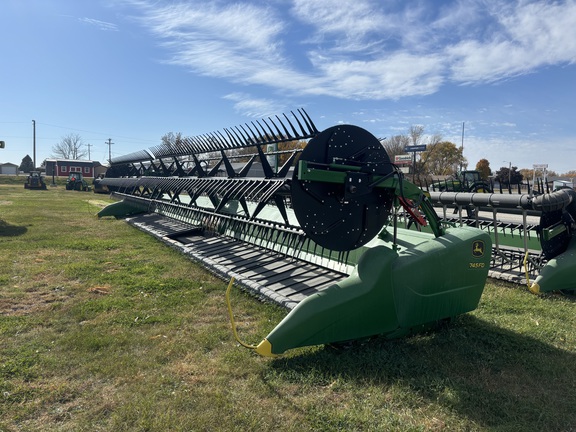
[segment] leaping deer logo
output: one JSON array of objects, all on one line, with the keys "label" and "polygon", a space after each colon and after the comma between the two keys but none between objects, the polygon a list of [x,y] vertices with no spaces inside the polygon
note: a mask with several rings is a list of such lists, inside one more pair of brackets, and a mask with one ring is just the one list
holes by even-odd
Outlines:
[{"label": "leaping deer logo", "polygon": [[482,257],[484,254],[485,249],[485,245],[483,241],[479,240],[477,240],[473,242],[472,253],[474,257]]}]

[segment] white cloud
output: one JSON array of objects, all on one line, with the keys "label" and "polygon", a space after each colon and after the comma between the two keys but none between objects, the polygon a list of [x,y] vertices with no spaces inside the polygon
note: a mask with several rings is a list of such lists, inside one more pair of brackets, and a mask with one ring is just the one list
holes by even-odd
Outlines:
[{"label": "white cloud", "polygon": [[101,30],[106,31],[118,31],[118,26],[115,24],[98,20],[90,18],[85,17],[77,19],[79,20],[79,21],[96,27]]},{"label": "white cloud", "polygon": [[257,98],[245,93],[237,92],[224,96],[223,98],[234,102],[234,109],[239,113],[244,116],[255,118],[266,118],[277,114],[286,110],[286,107],[279,104],[275,101],[267,99]]},{"label": "white cloud", "polygon": [[502,27],[502,31],[494,32],[488,41],[468,39],[446,48],[447,56],[451,63],[452,77],[455,81],[468,82],[490,82],[532,72],[539,67],[561,63],[573,63],[576,59],[576,3],[571,1],[560,4],[548,4],[541,2],[531,3],[521,2],[514,8],[506,7],[495,19]]},{"label": "white cloud", "polygon": [[576,2],[572,0],[552,3],[524,0],[509,1],[499,0],[455,0],[438,7],[438,3],[365,0],[293,0],[287,8],[287,2],[239,2],[235,3],[194,1],[169,3],[140,1],[131,2],[143,12],[142,22],[172,54],[169,63],[186,67],[201,75],[223,78],[244,85],[258,85],[289,94],[306,95],[323,95],[356,100],[374,100],[395,99],[406,96],[433,94],[447,82],[462,83],[492,82],[532,72],[541,67],[553,64],[572,63],[576,60]]}]

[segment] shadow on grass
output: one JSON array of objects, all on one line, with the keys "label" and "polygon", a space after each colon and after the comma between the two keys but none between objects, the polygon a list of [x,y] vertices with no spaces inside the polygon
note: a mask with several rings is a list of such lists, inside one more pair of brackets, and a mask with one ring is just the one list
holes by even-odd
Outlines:
[{"label": "shadow on grass", "polygon": [[357,390],[395,394],[398,390],[413,395],[413,403],[423,400],[455,412],[481,426],[501,430],[541,430],[572,431],[576,427],[575,354],[559,349],[533,338],[515,333],[469,315],[463,315],[453,324],[427,334],[396,340],[377,338],[365,343],[355,343],[346,349],[325,348],[310,354],[274,360],[271,365],[273,372],[282,377],[305,385],[310,384],[327,385],[337,380],[344,386],[351,384]]},{"label": "shadow on grass", "polygon": [[26,233],[28,229],[24,226],[19,226],[11,225],[6,222],[2,220],[0,220],[0,237],[13,237],[22,235]]}]

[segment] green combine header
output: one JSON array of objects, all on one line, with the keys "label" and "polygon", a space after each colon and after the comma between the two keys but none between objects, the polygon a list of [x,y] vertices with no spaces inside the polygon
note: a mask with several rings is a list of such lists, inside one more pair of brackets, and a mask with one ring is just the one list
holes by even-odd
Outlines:
[{"label": "green combine header", "polygon": [[[153,148],[112,159],[109,171],[101,181],[120,201],[101,211],[99,216],[125,217],[128,222],[178,249],[214,273],[262,298],[275,302],[289,309],[287,316],[254,349],[264,356],[274,356],[296,347],[349,341],[377,335],[393,338],[424,329],[475,309],[481,297],[491,262],[492,242],[489,232],[474,227],[446,225],[442,223],[428,195],[407,180],[391,161],[378,139],[364,129],[351,125],[338,125],[319,132],[304,109],[289,116],[271,118]],[[277,143],[307,141],[306,147],[286,151],[270,151]],[[399,228],[399,217],[409,217],[417,227],[426,227],[427,232]],[[280,167],[269,162],[280,157],[285,161]]]}]

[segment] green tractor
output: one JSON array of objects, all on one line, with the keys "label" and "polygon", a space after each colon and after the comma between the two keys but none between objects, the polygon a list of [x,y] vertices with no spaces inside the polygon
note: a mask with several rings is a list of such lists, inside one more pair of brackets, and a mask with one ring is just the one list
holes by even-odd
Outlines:
[{"label": "green tractor", "polygon": [[44,178],[38,171],[30,171],[29,175],[24,186],[25,189],[39,189],[46,190],[47,188]]},{"label": "green tractor", "polygon": [[81,172],[71,172],[68,177],[66,184],[66,190],[89,191],[90,187],[84,178]]},{"label": "green tractor", "polygon": [[461,171],[456,173],[446,180],[436,182],[431,185],[431,189],[435,191],[446,192],[464,192],[487,193],[492,193],[493,189],[489,183],[482,179],[479,171],[472,170],[470,171]]}]

